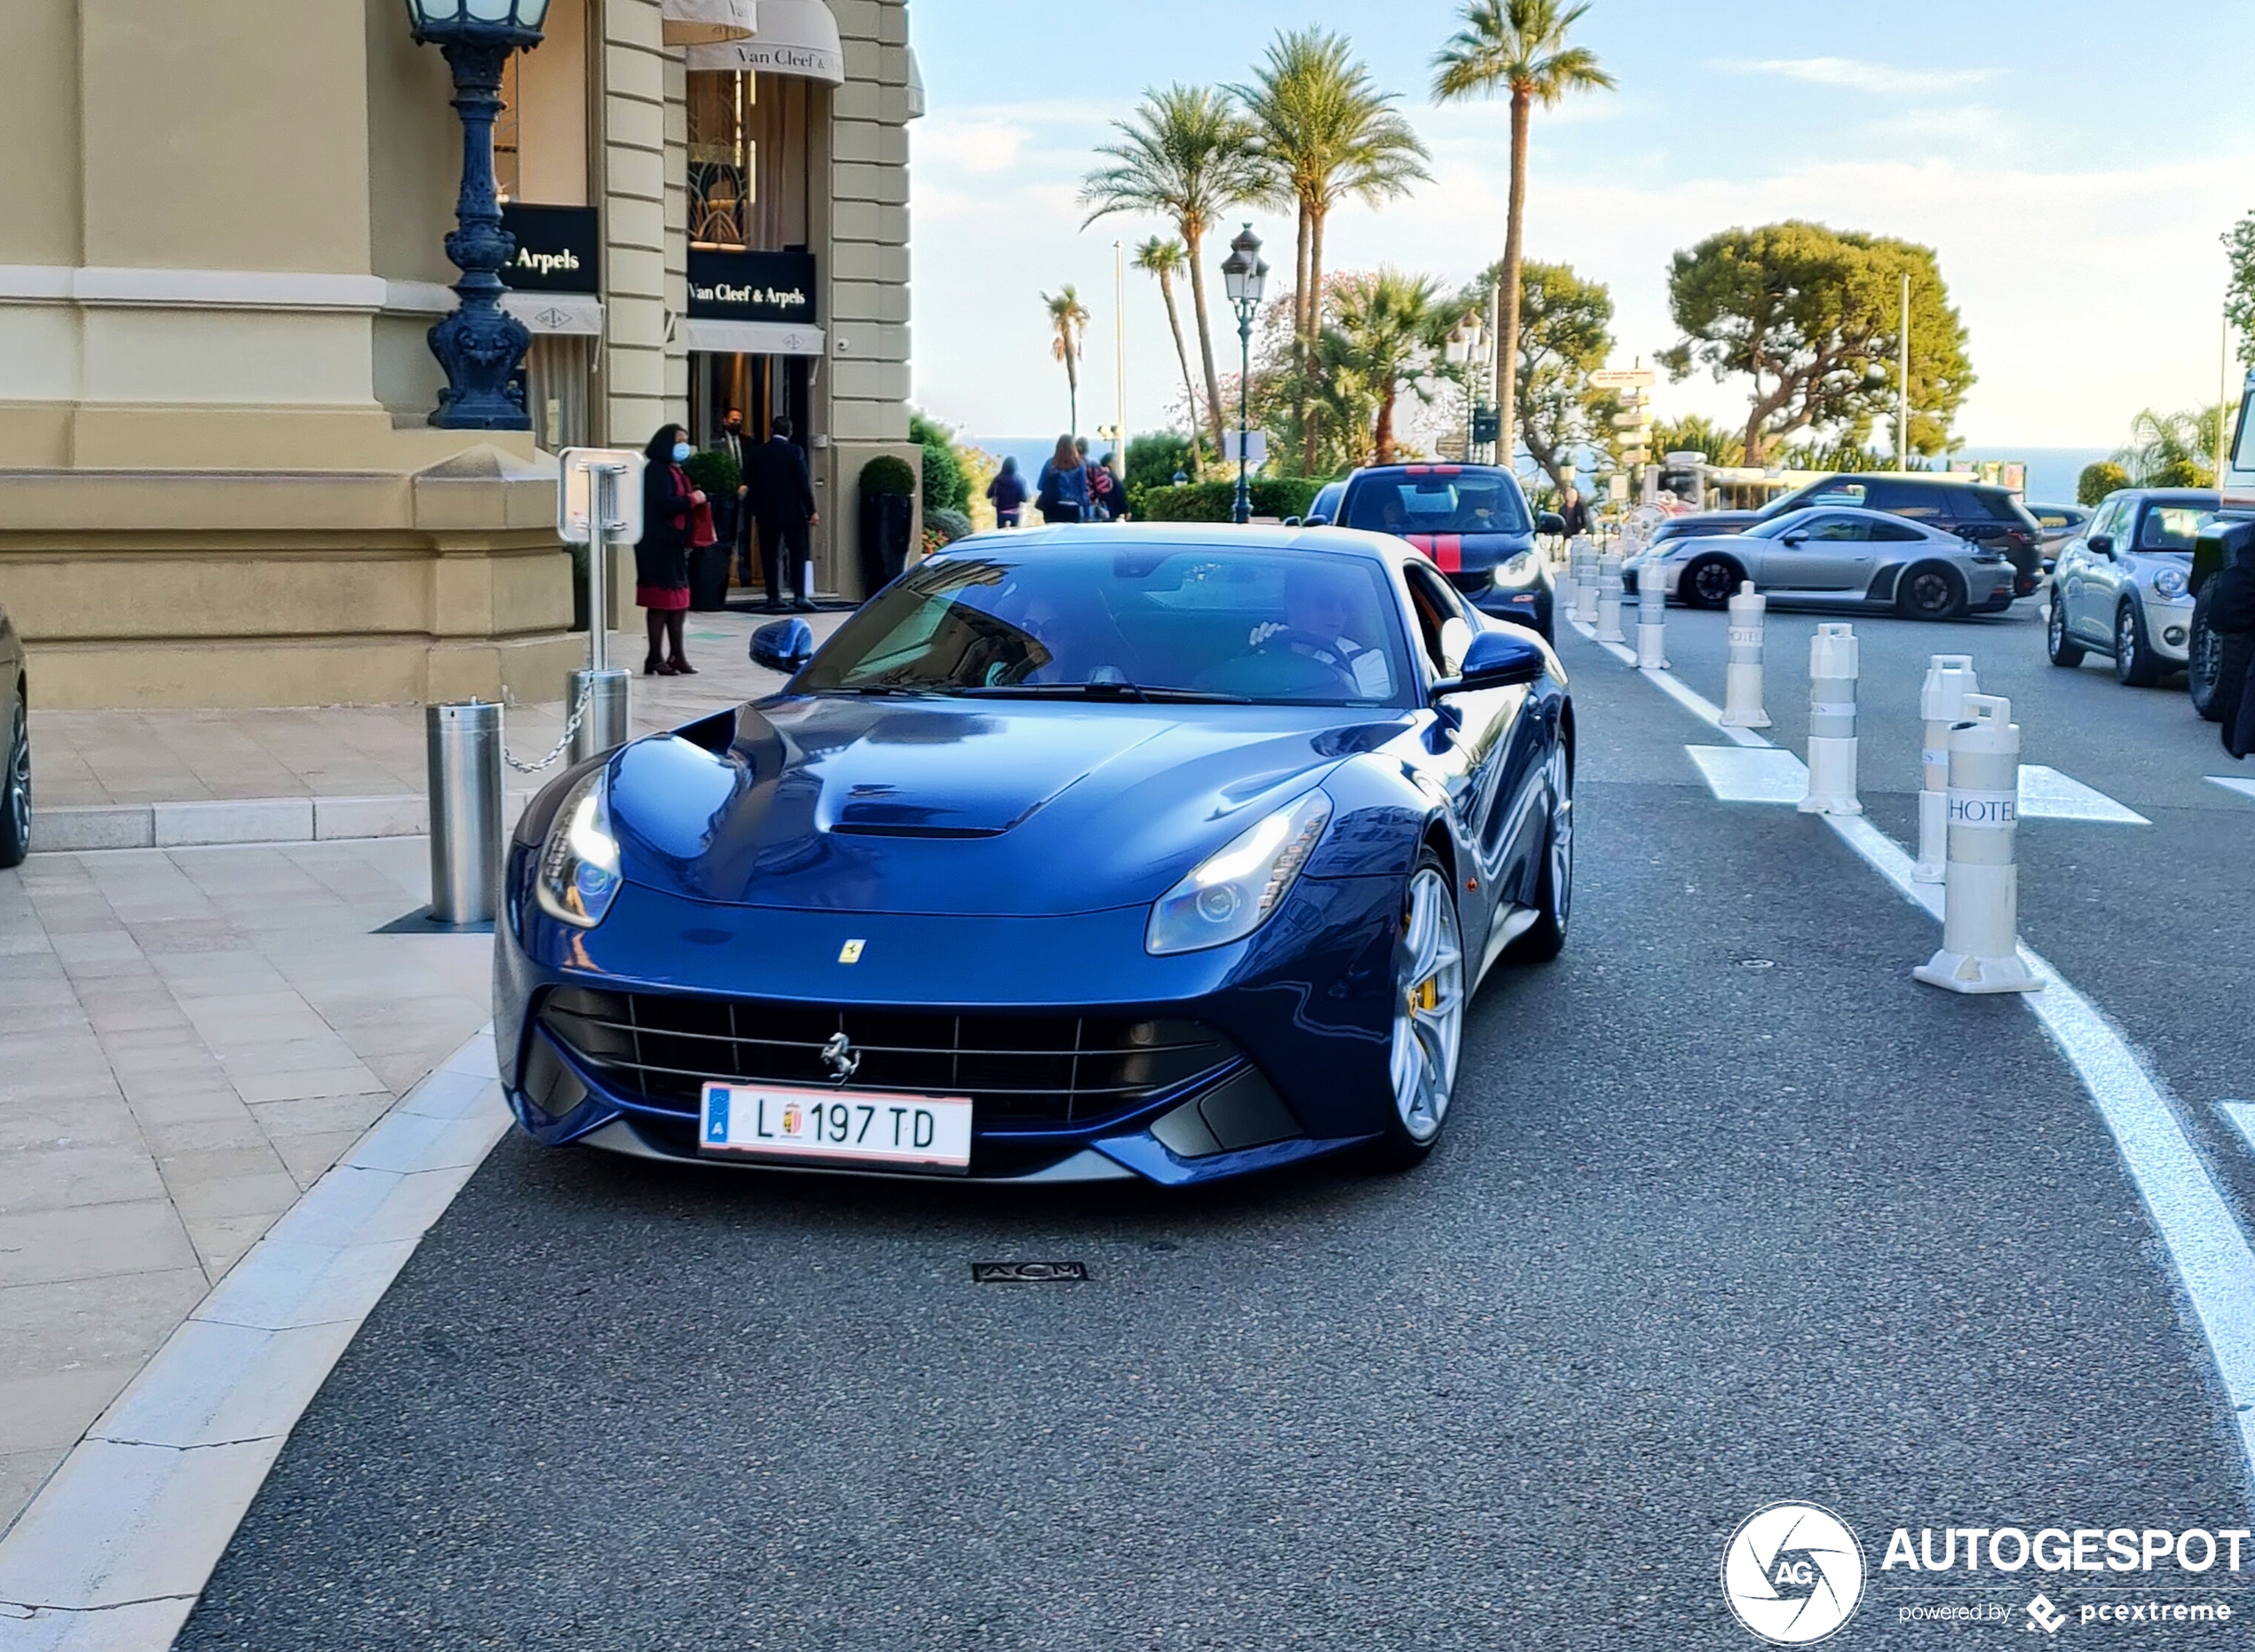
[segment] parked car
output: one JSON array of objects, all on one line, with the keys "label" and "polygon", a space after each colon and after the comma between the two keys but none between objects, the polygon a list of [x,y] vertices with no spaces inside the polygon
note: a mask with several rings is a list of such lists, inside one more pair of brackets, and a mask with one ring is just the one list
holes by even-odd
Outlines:
[{"label": "parked car", "polygon": [[1706,511],[1674,517],[1655,526],[1649,545],[1654,548],[1675,540],[1739,534],[1760,521],[1760,513],[1752,511]]},{"label": "parked car", "polygon": [[4,609],[0,609],[0,727],[7,730],[4,771],[0,771],[0,869],[19,866],[28,854],[30,834],[31,784],[31,751],[28,714],[28,671],[22,644]]},{"label": "parked car", "polygon": [[2037,522],[2043,534],[2043,553],[2046,567],[2051,565],[2060,547],[2069,540],[2078,536],[2092,515],[2090,509],[2077,505],[2047,504],[2030,502],[2025,508]]},{"label": "parked car", "polygon": [[2043,531],[2009,489],[1942,474],[1887,473],[1840,473],[1815,480],[1770,502],[1760,514],[1766,520],[1813,505],[1847,506],[1883,511],[1994,543],[2016,568],[2015,597],[2034,594],[2043,572]]},{"label": "parked car", "polygon": [[1339,507],[1345,492],[1346,482],[1343,478],[1326,483],[1317,494],[1303,521],[1309,526],[1326,526],[1335,521]]},{"label": "parked car", "polygon": [[2255,632],[2219,632],[2213,628],[2211,612],[2215,594],[2209,582],[2224,567],[2242,559],[2255,559],[2255,520],[2251,520],[2249,507],[2255,500],[2242,501],[2227,494],[2221,512],[2196,541],[2189,573],[2189,587],[2195,600],[2186,666],[2188,695],[2197,714],[2207,722],[2221,722],[2232,700],[2232,685],[2244,684],[2251,655],[2255,653]]},{"label": "parked car", "polygon": [[2065,542],[2056,561],[2047,614],[2047,652],[2054,666],[2077,667],[2090,651],[2110,655],[2117,679],[2127,686],[2150,686],[2188,664],[2196,602],[2189,587],[2195,542],[2219,509],[2220,494],[2212,489],[2125,489],[2109,494],[2080,534]]},{"label": "parked car", "polygon": [[1492,465],[1412,464],[1361,468],[1347,478],[1331,520],[1336,526],[1404,539],[1424,554],[1482,613],[1531,627],[1547,640],[1554,638],[1554,582],[1547,559],[1536,546],[1536,534],[1562,534],[1564,521],[1551,511],[1535,518],[1512,471]]},{"label": "parked car", "polygon": [[1522,627],[1489,621],[1400,540],[1345,532],[1135,526],[975,535],[950,544],[874,596],[819,649],[795,619],[756,632],[753,658],[795,674],[779,693],[634,742],[558,776],[525,810],[510,850],[495,954],[496,1046],[509,1105],[534,1139],[680,1162],[1025,1182],[1198,1183],[1349,1150],[1400,1168],[1431,1150],[1449,1114],[1467,1005],[1499,959],[1548,960],[1564,946],[1572,888],[1572,706],[1555,653]]},{"label": "parked car", "polygon": [[1994,544],[1966,539],[1953,528],[1866,509],[1809,507],[1768,518],[1738,534],[1671,540],[1628,565],[1624,581],[1639,591],[1646,577],[1658,577],[1670,595],[1689,607],[1721,608],[1747,579],[1767,595],[1887,604],[1907,618],[1938,620],[2004,610],[2013,602],[2017,571]]}]

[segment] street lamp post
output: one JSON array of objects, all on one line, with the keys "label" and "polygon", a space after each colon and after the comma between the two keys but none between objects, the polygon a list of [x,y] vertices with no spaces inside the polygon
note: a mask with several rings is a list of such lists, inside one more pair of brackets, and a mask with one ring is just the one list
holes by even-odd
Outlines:
[{"label": "street lamp post", "polygon": [[458,227],[446,236],[446,253],[463,273],[454,287],[458,306],[430,329],[429,344],[447,376],[430,423],[449,429],[525,431],[531,428],[521,390],[511,380],[531,342],[528,329],[501,308],[501,271],[516,252],[514,238],[502,229],[493,161],[493,128],[501,108],[500,88],[509,54],[539,44],[549,0],[407,0],[412,35],[418,43],[439,44],[453,74],[454,104],[463,130],[462,178],[457,207]]},{"label": "street lamp post", "polygon": [[1270,268],[1260,257],[1262,243],[1248,223],[1231,242],[1229,257],[1222,264],[1226,295],[1238,317],[1241,350],[1239,444],[1239,472],[1232,519],[1240,525],[1251,521],[1249,478],[1249,361],[1250,342]]}]

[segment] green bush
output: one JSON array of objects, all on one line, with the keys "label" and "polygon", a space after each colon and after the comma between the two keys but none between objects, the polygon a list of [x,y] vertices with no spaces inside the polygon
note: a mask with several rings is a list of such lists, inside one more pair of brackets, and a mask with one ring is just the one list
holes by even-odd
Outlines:
[{"label": "green bush", "polygon": [[925,512],[926,538],[945,544],[966,536],[974,532],[974,525],[968,515],[958,510],[928,506]]},{"label": "green bush", "polygon": [[[1233,513],[1237,484],[1233,478],[1146,489],[1138,518],[1151,521],[1230,522]],[[1304,516],[1325,478],[1254,477],[1249,486],[1253,516],[1280,518]]]},{"label": "green bush", "polygon": [[733,494],[742,481],[740,466],[730,454],[721,450],[708,450],[695,453],[683,468],[693,485],[711,497],[723,497]]},{"label": "green bush", "polygon": [[922,502],[927,510],[942,510],[960,511],[965,509],[969,500],[969,481],[953,442],[953,430],[919,413],[911,413],[909,436],[923,448]]},{"label": "green bush", "polygon": [[864,496],[879,495],[914,498],[917,492],[917,479],[914,469],[904,460],[890,454],[882,454],[867,462],[860,473],[859,490]]},{"label": "green bush", "polygon": [[1132,515],[1144,517],[1142,501],[1151,491],[1171,486],[1177,472],[1187,476],[1194,471],[1191,444],[1188,436],[1168,431],[1140,434],[1130,439],[1124,463],[1124,479]]},{"label": "green bush", "polygon": [[2111,461],[2101,461],[2086,466],[2080,473],[2077,485],[2077,502],[2086,507],[2098,505],[2109,493],[2130,486],[2131,479],[2124,467]]}]

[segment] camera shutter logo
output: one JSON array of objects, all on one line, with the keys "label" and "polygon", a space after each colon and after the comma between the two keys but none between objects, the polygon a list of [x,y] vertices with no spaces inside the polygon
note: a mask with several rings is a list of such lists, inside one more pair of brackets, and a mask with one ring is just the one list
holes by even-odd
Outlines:
[{"label": "camera shutter logo", "polygon": [[1835,1633],[1853,1617],[1864,1589],[1864,1559],[1854,1533],[1838,1516],[1813,1504],[1788,1502],[1771,1505],[1751,1515],[1734,1534],[1724,1553],[1721,1579],[1726,1598],[1741,1624],[1759,1639],[1780,1646],[1812,1645]]}]

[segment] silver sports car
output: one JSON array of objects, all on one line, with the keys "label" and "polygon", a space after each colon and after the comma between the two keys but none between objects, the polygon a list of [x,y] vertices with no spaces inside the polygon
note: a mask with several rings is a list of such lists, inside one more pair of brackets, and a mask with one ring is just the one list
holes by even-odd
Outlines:
[{"label": "silver sports car", "polygon": [[1766,596],[1887,605],[1907,618],[1937,620],[2003,611],[2014,599],[2015,569],[2001,550],[1959,533],[1888,512],[1852,507],[1815,505],[1760,521],[1739,534],[1666,541],[1626,565],[1628,589],[1638,589],[1646,569],[1655,573],[1673,598],[1689,607],[1720,608],[1750,578]]}]

